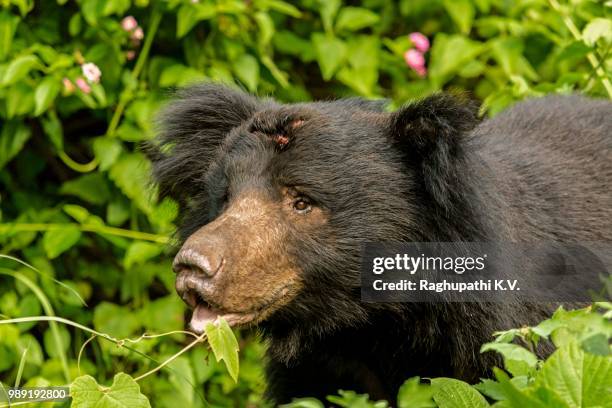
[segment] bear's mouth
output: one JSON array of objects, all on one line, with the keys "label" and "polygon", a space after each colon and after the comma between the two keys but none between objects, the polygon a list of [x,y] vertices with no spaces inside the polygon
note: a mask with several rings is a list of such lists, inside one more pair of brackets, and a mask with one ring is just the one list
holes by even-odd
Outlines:
[{"label": "bear's mouth", "polygon": [[208,323],[212,323],[219,318],[223,318],[232,327],[241,327],[255,324],[262,321],[269,316],[284,303],[283,299],[289,292],[289,285],[277,291],[271,296],[268,301],[244,311],[229,310],[221,305],[204,298],[200,293],[195,290],[189,290],[183,295],[183,299],[193,310],[189,326],[195,332],[199,334],[203,333],[205,328]]}]

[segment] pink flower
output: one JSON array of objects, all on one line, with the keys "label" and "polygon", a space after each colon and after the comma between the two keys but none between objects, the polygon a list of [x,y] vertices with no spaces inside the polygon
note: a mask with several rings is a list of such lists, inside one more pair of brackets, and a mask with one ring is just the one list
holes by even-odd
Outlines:
[{"label": "pink flower", "polygon": [[136,27],[132,33],[131,36],[132,39],[138,41],[143,39],[144,38],[144,34],[142,28],[140,27]]},{"label": "pink flower", "polygon": [[426,53],[429,49],[430,47],[430,43],[427,37],[421,33],[419,32],[414,32],[410,34],[409,33],[409,38],[413,44],[416,49],[422,53]]},{"label": "pink flower", "polygon": [[130,15],[123,18],[121,22],[122,29],[129,32],[135,30],[138,26],[137,20],[134,17]]},{"label": "pink flower", "polygon": [[75,91],[75,87],[73,83],[66,77],[65,76],[62,80],[65,92],[69,94],[73,93]]},{"label": "pink flower", "polygon": [[427,72],[425,65],[425,59],[423,54],[419,51],[415,49],[408,49],[404,54],[404,58],[407,65],[417,73],[421,77],[425,76]]},{"label": "pink flower", "polygon": [[96,64],[92,63],[86,63],[81,66],[83,74],[90,82],[97,83],[99,82],[101,76],[101,72],[99,68]]},{"label": "pink flower", "polygon": [[133,50],[127,50],[125,54],[127,60],[130,61],[134,59],[136,55],[136,52]]},{"label": "pink flower", "polygon": [[88,94],[91,92],[91,88],[89,84],[86,82],[84,78],[80,77],[78,78],[77,78],[75,82],[78,88],[83,92],[87,94]]}]

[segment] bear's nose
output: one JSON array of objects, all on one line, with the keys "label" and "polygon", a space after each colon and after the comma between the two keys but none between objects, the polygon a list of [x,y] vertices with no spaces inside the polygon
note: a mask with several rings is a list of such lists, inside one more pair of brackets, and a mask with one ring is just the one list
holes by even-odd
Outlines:
[{"label": "bear's nose", "polygon": [[176,274],[182,271],[188,270],[204,276],[210,278],[219,272],[223,264],[223,257],[216,251],[202,251],[189,247],[183,247],[175,257],[173,263],[173,269]]}]

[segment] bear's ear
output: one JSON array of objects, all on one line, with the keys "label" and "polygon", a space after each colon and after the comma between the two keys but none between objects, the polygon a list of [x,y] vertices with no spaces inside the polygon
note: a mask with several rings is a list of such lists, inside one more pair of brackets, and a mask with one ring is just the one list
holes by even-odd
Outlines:
[{"label": "bear's ear", "polygon": [[440,93],[404,106],[397,111],[391,114],[390,129],[392,141],[401,151],[408,166],[420,172],[425,188],[438,203],[443,204],[447,202],[449,188],[452,189],[453,179],[457,173],[457,167],[464,158],[465,136],[478,124],[477,107],[475,103],[460,95],[453,95]]},{"label": "bear's ear", "polygon": [[217,84],[201,84],[181,90],[162,112],[158,121],[158,136],[154,141],[145,146],[144,150],[152,161],[154,181],[158,184],[160,197],[170,196],[183,204],[188,197],[197,193],[198,185],[207,169],[218,147],[231,130],[252,116],[258,108],[260,101],[242,92]]}]

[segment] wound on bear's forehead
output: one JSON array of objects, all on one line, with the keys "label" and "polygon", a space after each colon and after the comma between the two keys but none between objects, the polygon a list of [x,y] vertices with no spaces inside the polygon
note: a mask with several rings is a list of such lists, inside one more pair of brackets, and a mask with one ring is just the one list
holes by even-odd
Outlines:
[{"label": "wound on bear's forehead", "polygon": [[253,119],[249,129],[251,133],[261,134],[274,142],[278,149],[285,149],[289,144],[295,131],[299,128],[304,125],[305,121],[301,116],[290,114],[280,111],[264,111],[256,114]]}]

